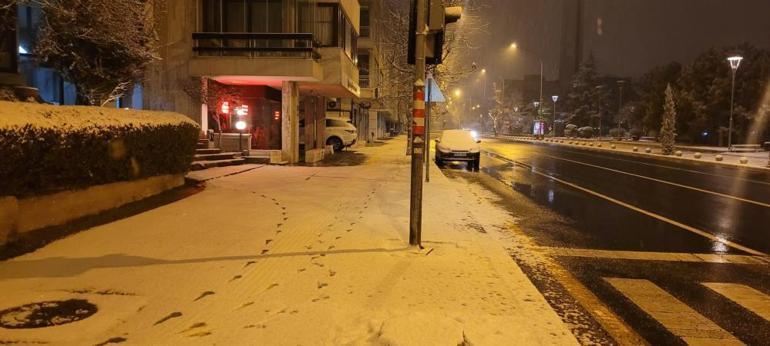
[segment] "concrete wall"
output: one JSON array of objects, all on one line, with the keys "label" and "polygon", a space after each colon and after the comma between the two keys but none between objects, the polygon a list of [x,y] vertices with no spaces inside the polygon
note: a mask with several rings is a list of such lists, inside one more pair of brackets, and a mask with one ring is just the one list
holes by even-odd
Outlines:
[{"label": "concrete wall", "polygon": [[53,226],[63,225],[71,221],[108,210],[155,195],[184,184],[184,176],[180,174],[158,176],[140,180],[113,183],[89,187],[81,190],[64,191],[52,194],[19,199],[10,196],[0,197],[0,246],[24,237],[26,233]]},{"label": "concrete wall", "polygon": [[167,0],[163,13],[157,15],[160,53],[161,59],[152,64],[146,75],[143,104],[146,109],[175,111],[186,115],[200,124],[201,120],[201,103],[199,99],[194,99],[186,90],[193,90],[199,87],[200,81],[192,78],[189,73],[189,62],[193,55],[192,48],[193,44],[192,33],[197,31],[197,1],[189,0]]}]

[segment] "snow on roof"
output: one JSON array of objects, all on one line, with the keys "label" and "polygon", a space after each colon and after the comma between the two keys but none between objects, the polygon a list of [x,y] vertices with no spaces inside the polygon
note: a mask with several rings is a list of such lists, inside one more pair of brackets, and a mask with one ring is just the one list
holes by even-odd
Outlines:
[{"label": "snow on roof", "polygon": [[110,126],[141,125],[175,125],[186,123],[197,126],[195,122],[188,117],[178,113],[129,109],[121,109],[87,106],[59,106],[21,102],[10,102],[0,101],[0,128],[23,127],[29,125],[45,128],[72,128],[72,129]]}]

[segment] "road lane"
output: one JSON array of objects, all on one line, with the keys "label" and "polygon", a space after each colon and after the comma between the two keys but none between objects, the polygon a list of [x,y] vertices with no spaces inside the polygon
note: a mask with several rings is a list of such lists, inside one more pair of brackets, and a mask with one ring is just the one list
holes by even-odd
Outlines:
[{"label": "road lane", "polygon": [[[481,173],[467,172],[449,164],[443,171],[450,177],[477,184],[494,193],[515,217],[512,234],[523,234],[533,240],[511,254],[558,312],[568,294],[589,312],[604,306],[650,344],[683,344],[690,336],[665,316],[669,312],[679,312],[682,321],[709,321],[732,336],[722,333],[721,338],[748,344],[766,344],[770,334],[770,322],[764,318],[767,300],[770,295],[770,257],[754,256],[678,227],[622,205],[622,203],[643,205],[695,224],[712,225],[733,231],[748,245],[767,248],[767,231],[762,225],[766,220],[766,185],[761,174],[746,174],[741,178],[732,178],[727,170],[673,166],[672,162],[656,160],[628,163],[630,156],[610,155],[605,161],[600,153],[570,149],[561,154],[557,146],[485,141],[486,150],[494,149],[523,164],[515,164],[491,155],[482,156]],[[640,305],[628,297],[627,290],[616,288],[604,278],[645,280],[679,300],[657,301],[661,310],[652,311],[646,303]],[[532,253],[546,254],[557,263],[555,270],[546,263],[532,262]],[[748,184],[750,190],[731,193],[728,189],[737,181]],[[570,185],[583,186],[622,202],[616,203]],[[718,224],[721,215],[732,215],[730,224]],[[555,280],[568,290],[561,290],[550,280]],[[574,280],[564,280],[564,272]],[[721,294],[712,287],[722,287]]]},{"label": "road lane", "polygon": [[[688,227],[706,232],[717,238],[736,243],[765,254],[770,252],[770,240],[766,233],[770,226],[770,187],[762,181],[766,174],[735,170],[731,173],[742,176],[741,180],[723,174],[729,170],[714,165],[699,167],[698,174],[689,166],[671,167],[671,162],[658,163],[659,159],[634,158],[638,163],[630,163],[610,153],[585,152],[564,146],[540,145],[499,141],[486,141],[485,149],[534,167],[545,174],[590,190],[632,206],[680,223]],[[721,250],[715,245],[714,250]]]}]

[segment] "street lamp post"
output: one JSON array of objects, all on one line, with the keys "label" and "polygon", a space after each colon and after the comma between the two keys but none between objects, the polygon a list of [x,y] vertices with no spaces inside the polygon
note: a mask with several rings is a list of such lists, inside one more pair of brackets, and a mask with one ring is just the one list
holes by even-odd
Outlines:
[{"label": "street lamp post", "polygon": [[618,117],[618,121],[617,134],[619,138],[622,138],[621,133],[621,116],[623,104],[623,88],[625,84],[625,80],[618,80],[617,82],[619,89],[619,100]]},{"label": "street lamp post", "polygon": [[733,122],[734,104],[735,82],[736,73],[744,57],[738,56],[732,56],[727,59],[730,65],[732,72],[731,95],[730,116],[729,120],[728,137],[728,151],[732,151],[732,144]]},{"label": "street lamp post", "polygon": [[553,133],[553,137],[556,137],[556,105],[559,98],[559,96],[558,95],[554,95],[552,96],[553,104],[553,122],[552,127]]},{"label": "street lamp post", "polygon": [[[541,116],[540,107],[541,103],[538,101],[534,101],[533,104],[534,106],[537,110],[537,120],[534,122],[541,124],[542,124],[542,120]],[[534,139],[539,139],[540,135],[540,133],[533,133],[533,136],[536,138]],[[543,128],[541,127],[540,127],[541,129]]]},{"label": "street lamp post", "polygon": [[[540,90],[538,102],[541,104],[543,103],[544,79],[544,64],[542,59],[538,57],[538,59],[540,66]],[[518,50],[519,48],[516,42],[512,42],[510,46],[511,50]],[[537,111],[540,112],[540,110]]]}]

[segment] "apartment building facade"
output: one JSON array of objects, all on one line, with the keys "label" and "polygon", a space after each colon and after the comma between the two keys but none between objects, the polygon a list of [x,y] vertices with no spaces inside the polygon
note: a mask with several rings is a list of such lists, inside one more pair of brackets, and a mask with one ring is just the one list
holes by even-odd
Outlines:
[{"label": "apartment building facade", "polygon": [[[151,68],[144,83],[144,108],[170,110],[186,114],[200,123],[203,129],[226,133],[243,132],[249,139],[249,148],[254,151],[279,152],[284,161],[295,163],[304,158],[310,162],[322,156],[326,145],[324,131],[327,110],[340,100],[358,100],[360,96],[358,69],[356,65],[360,6],[356,0],[169,0],[164,15],[159,18],[160,52],[161,60]],[[235,127],[240,120],[246,123],[246,129],[240,130]]]},{"label": "apartment building facade", "polygon": [[361,89],[361,103],[362,107],[359,118],[354,119],[354,123],[358,128],[362,129],[359,133],[359,142],[371,143],[378,138],[387,137],[397,121],[392,111],[386,107],[381,97],[385,92],[385,88],[381,47],[380,27],[382,23],[383,13],[382,0],[361,0],[361,10],[360,14],[361,26],[358,54],[359,82]]}]

